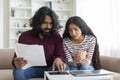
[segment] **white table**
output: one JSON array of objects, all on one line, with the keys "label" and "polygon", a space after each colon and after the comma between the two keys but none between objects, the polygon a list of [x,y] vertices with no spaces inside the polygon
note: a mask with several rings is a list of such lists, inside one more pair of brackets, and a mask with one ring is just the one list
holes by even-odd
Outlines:
[{"label": "white table", "polygon": [[[51,71],[46,71],[44,74],[44,80],[113,80],[113,75],[112,74],[102,75],[98,75],[96,76],[97,75],[93,76],[88,76],[76,77],[71,74],[65,75],[50,75],[49,72]],[[68,70],[67,72],[69,72]]]}]

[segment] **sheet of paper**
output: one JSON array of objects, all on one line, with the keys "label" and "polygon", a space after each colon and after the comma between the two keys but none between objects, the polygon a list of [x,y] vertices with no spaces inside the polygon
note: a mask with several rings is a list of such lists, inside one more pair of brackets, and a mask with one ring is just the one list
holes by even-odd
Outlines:
[{"label": "sheet of paper", "polygon": [[22,57],[28,61],[28,63],[21,69],[25,69],[28,68],[32,66],[46,66],[47,65],[46,62],[44,51],[43,46],[41,45],[29,45],[17,43],[16,44],[15,50],[17,57]]}]

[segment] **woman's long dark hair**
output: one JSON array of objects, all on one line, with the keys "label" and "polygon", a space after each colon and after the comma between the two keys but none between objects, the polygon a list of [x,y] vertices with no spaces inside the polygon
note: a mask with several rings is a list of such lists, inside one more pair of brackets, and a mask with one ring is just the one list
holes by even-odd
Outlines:
[{"label": "woman's long dark hair", "polygon": [[66,23],[65,30],[63,34],[63,38],[71,38],[71,37],[68,30],[68,26],[73,23],[74,24],[76,25],[81,29],[82,33],[82,34],[87,35],[92,35],[96,38],[96,42],[94,51],[92,59],[92,63],[95,70],[101,69],[99,55],[99,46],[97,42],[97,38],[96,37],[90,28],[85,22],[83,19],[77,16],[72,16],[74,17],[69,18],[67,22]]},{"label": "woman's long dark hair", "polygon": [[52,28],[51,33],[53,34],[56,30],[59,25],[58,21],[58,17],[55,13],[54,11],[49,8],[45,6],[44,6],[40,8],[30,20],[30,25],[32,28],[32,33],[34,36],[38,36],[39,35],[38,26],[42,26],[41,25],[44,21],[46,15],[47,17],[47,15],[51,17],[52,21]]}]

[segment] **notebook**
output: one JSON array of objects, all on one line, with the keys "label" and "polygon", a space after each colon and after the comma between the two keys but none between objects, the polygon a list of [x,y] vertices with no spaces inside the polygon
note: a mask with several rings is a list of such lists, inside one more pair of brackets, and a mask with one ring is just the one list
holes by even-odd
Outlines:
[{"label": "notebook", "polygon": [[103,70],[78,70],[70,71],[70,73],[74,76],[79,77],[82,76],[80,77],[85,76],[97,76],[108,75],[112,75],[112,72],[105,70],[101,69]]}]

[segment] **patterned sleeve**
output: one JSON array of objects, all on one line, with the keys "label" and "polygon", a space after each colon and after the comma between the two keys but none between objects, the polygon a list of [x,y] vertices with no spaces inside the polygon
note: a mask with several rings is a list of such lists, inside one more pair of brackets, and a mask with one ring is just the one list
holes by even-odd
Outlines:
[{"label": "patterned sleeve", "polygon": [[64,50],[67,60],[67,62],[73,62],[73,59],[67,46],[66,40],[68,39],[63,39],[63,46]]},{"label": "patterned sleeve", "polygon": [[89,47],[88,51],[87,51],[90,57],[91,60],[94,52],[96,42],[96,38],[95,37],[91,37],[90,41],[89,42]]}]

